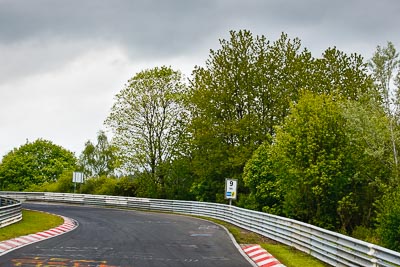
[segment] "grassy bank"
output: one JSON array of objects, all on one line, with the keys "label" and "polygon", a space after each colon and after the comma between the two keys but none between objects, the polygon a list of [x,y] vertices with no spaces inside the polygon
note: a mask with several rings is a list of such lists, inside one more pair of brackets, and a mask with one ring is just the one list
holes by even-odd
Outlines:
[{"label": "grassy bank", "polygon": [[58,226],[62,224],[63,220],[61,217],[42,212],[36,211],[26,210],[22,210],[23,218],[21,221],[5,227],[0,228],[0,241],[6,240],[21,236],[39,232],[47,230]]},{"label": "grassy bank", "polygon": [[259,244],[283,264],[289,267],[302,267],[306,266],[321,267],[326,267],[330,265],[328,265],[305,253],[299,251],[291,247],[284,245],[278,243],[274,241],[257,234],[240,228],[236,226],[230,224],[223,221],[208,218],[206,219],[222,225],[227,228],[234,237],[239,244]]}]

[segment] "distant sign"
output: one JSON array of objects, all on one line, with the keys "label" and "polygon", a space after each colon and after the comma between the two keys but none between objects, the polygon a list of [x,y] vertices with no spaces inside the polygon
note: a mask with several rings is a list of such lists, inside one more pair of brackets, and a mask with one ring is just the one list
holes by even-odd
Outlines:
[{"label": "distant sign", "polygon": [[236,200],[237,196],[237,180],[235,179],[226,179],[225,188],[225,199],[232,199]]},{"label": "distant sign", "polygon": [[71,180],[75,183],[83,183],[84,181],[84,174],[81,172],[73,172],[73,180]]}]

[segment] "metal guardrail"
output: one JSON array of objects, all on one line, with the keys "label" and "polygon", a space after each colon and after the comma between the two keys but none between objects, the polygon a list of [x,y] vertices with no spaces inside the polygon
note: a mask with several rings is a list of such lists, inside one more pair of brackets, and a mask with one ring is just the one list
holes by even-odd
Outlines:
[{"label": "metal guardrail", "polygon": [[21,204],[20,201],[15,200],[10,198],[0,197],[0,228],[4,227],[11,224],[19,221],[22,220]]},{"label": "metal guardrail", "polygon": [[236,207],[223,204],[189,201],[151,199],[131,197],[124,197],[97,195],[50,193],[36,193],[0,192],[0,195],[23,201],[39,201],[98,206],[103,206],[178,213],[210,217],[222,220],[259,234],[307,253],[332,266],[354,266],[371,267],[386,266],[391,267],[400,265],[400,253],[337,233],[294,220],[269,214]]}]

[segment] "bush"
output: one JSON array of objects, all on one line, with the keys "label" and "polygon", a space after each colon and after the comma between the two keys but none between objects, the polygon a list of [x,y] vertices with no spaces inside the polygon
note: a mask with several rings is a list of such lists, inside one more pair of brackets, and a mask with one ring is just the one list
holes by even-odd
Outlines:
[{"label": "bush", "polygon": [[385,247],[393,250],[400,251],[400,188],[398,187],[391,192],[387,193],[378,204],[377,227],[377,233],[380,239],[381,245]]},{"label": "bush", "polygon": [[114,193],[119,196],[136,196],[136,193],[137,187],[132,177],[122,177],[118,179],[115,187],[115,191]]},{"label": "bush", "polygon": [[101,177],[90,178],[86,180],[84,184],[82,184],[80,192],[84,194],[112,195],[121,196],[136,196],[136,185],[134,179],[127,177],[117,178],[113,177],[99,176]]},{"label": "bush", "polygon": [[115,190],[115,178],[108,178],[104,176],[99,176],[101,177],[90,178],[86,180],[84,184],[81,185],[81,193],[86,194],[92,194],[109,195],[113,195]]},{"label": "bush", "polygon": [[364,226],[356,226],[352,232],[352,237],[357,239],[362,240],[366,242],[375,244],[379,244],[379,240],[377,236],[377,234],[375,230]]},{"label": "bush", "polygon": [[32,185],[24,191],[31,192],[53,192],[68,193],[72,193],[74,190],[74,185],[72,181],[72,171],[64,171],[60,176],[58,180],[54,182],[46,182],[42,184],[38,185]]}]

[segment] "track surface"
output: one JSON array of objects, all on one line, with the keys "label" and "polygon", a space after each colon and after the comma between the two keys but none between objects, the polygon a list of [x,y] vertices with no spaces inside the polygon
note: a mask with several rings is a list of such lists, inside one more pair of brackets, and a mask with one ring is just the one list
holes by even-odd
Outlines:
[{"label": "track surface", "polygon": [[131,211],[75,206],[32,204],[26,203],[22,207],[45,211],[73,218],[79,222],[79,227],[72,232],[18,249],[0,257],[0,266],[59,266],[90,267],[94,266],[105,267],[117,266],[121,267],[174,266],[206,267],[213,266],[226,267],[239,266],[243,267],[252,266],[239,252],[230,239],[227,233],[219,226],[207,221],[183,216],[135,211]]}]

